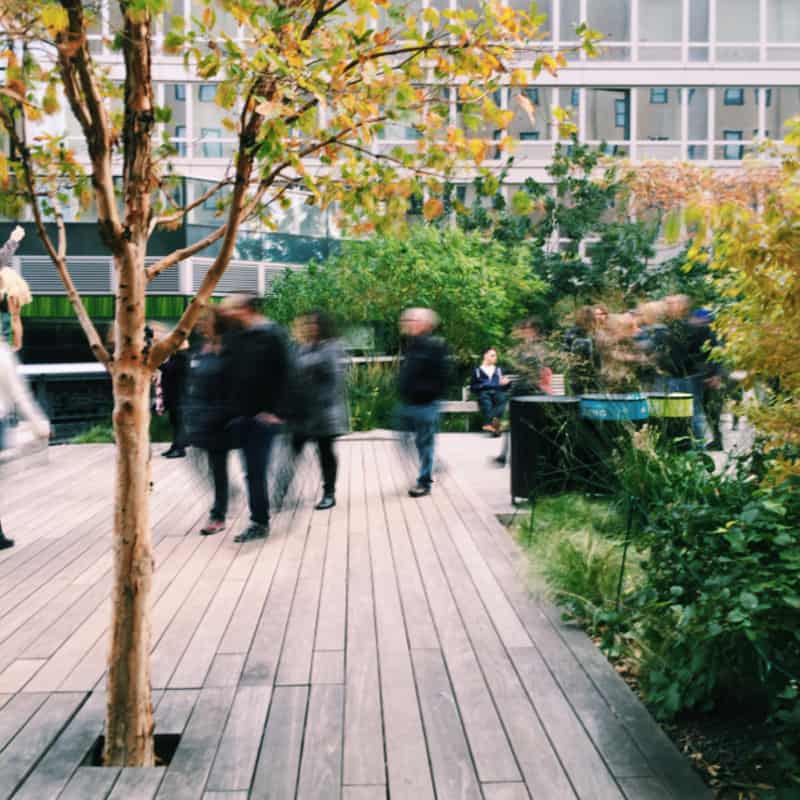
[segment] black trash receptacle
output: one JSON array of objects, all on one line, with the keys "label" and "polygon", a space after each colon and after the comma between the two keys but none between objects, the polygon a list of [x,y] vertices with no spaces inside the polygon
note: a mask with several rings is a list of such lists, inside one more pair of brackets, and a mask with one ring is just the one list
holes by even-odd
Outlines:
[{"label": "black trash receptacle", "polygon": [[570,483],[572,479],[574,441],[579,424],[579,399],[574,397],[539,395],[512,398],[510,405],[511,431],[511,490],[512,500],[527,499],[539,494],[564,490]]}]

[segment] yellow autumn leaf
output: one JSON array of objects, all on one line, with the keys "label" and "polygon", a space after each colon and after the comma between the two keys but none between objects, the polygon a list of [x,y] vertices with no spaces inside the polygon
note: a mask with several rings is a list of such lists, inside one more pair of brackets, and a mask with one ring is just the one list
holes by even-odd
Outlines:
[{"label": "yellow autumn leaf", "polygon": [[516,86],[526,86],[530,81],[528,70],[521,69],[514,69],[511,74],[511,85]]},{"label": "yellow autumn leaf", "polygon": [[478,139],[471,139],[467,144],[468,149],[477,165],[479,164],[484,160],[487,147],[485,141]]},{"label": "yellow autumn leaf", "polygon": [[55,86],[51,83],[44,92],[42,103],[42,108],[45,114],[50,115],[56,113],[60,108],[56,92]]},{"label": "yellow autumn leaf", "polygon": [[432,7],[427,7],[423,13],[423,20],[432,28],[438,28],[440,21],[440,15],[438,10]]},{"label": "yellow autumn leaf", "polygon": [[69,24],[68,14],[65,8],[59,4],[55,3],[47,3],[42,7],[41,14],[41,21],[47,29],[50,34],[54,36],[62,31],[66,30]]},{"label": "yellow autumn leaf", "polygon": [[442,202],[439,198],[432,197],[425,202],[423,208],[423,216],[427,221],[431,221],[442,215],[444,211],[444,206]]}]

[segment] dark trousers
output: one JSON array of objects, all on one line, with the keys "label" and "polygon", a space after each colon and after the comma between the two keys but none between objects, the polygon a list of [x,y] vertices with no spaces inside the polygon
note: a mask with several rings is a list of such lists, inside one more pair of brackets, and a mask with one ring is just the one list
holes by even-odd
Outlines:
[{"label": "dark trousers", "polygon": [[505,410],[507,403],[507,394],[503,391],[489,389],[481,391],[478,395],[478,404],[484,419],[485,424],[490,424],[494,418],[501,418]]},{"label": "dark trousers", "polygon": [[306,442],[312,439],[316,441],[322,473],[323,483],[323,491],[325,495],[334,495],[337,476],[338,464],[334,449],[334,443],[335,437],[308,437],[297,433],[292,436],[292,447],[295,457],[299,456]]},{"label": "dark trousers", "polygon": [[[263,525],[269,524],[269,503],[267,489],[267,473],[271,448],[278,426],[264,424],[253,418],[239,420],[236,424],[236,442],[243,451],[251,521]],[[216,519],[223,520],[227,512],[228,492],[227,450],[209,450],[209,458],[214,484],[215,499],[211,514]]]},{"label": "dark trousers", "polygon": [[171,450],[183,450],[186,446],[183,409],[180,405],[174,405],[167,408],[168,417],[172,431],[172,439]]}]

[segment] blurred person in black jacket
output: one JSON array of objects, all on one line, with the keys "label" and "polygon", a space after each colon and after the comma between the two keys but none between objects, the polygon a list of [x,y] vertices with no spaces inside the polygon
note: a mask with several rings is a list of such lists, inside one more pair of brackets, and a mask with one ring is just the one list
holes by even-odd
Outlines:
[{"label": "blurred person in black jacket", "polygon": [[704,395],[707,388],[719,389],[721,383],[720,366],[709,358],[709,350],[718,343],[710,326],[710,314],[702,309],[692,313],[690,297],[684,295],[671,295],[664,299],[666,313],[665,328],[656,342],[656,362],[660,373],[655,382],[655,390],[661,392],[679,392],[692,394],[693,400],[692,426],[694,445],[698,448],[704,448],[706,433],[706,420],[704,412]]},{"label": "blurred person in black jacket", "polygon": [[400,330],[406,341],[404,358],[398,377],[398,390],[401,401],[396,414],[396,427],[408,436],[413,435],[420,463],[420,469],[416,485],[409,490],[409,496],[421,497],[430,493],[432,478],[435,438],[439,417],[439,402],[447,390],[448,366],[448,353],[444,341],[432,335],[439,319],[433,310],[423,308],[411,308],[403,312],[400,321]]},{"label": "blurred person in black jacket", "polygon": [[184,403],[189,373],[189,343],[187,339],[176,352],[161,365],[160,369],[161,373],[160,388],[163,407],[168,416],[172,432],[172,445],[161,454],[167,458],[180,458],[185,457],[186,440],[184,418]]},{"label": "blurred person in black jacket", "polygon": [[[221,303],[219,312],[228,330],[223,337],[221,354],[228,422],[226,428],[230,434],[230,449],[242,449],[244,457],[251,520],[248,528],[233,539],[236,543],[268,536],[269,530],[269,504],[267,488],[267,475],[270,453],[274,438],[280,429],[286,412],[290,364],[287,336],[281,327],[261,316],[261,299],[254,295],[239,294],[227,298]],[[221,483],[219,495],[227,491],[227,451],[210,451],[215,480]]]}]

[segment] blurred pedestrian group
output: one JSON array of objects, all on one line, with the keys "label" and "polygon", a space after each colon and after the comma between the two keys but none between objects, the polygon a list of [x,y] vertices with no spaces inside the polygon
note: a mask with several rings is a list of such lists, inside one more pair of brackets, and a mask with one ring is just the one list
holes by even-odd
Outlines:
[{"label": "blurred pedestrian group", "polygon": [[[230,453],[238,450],[244,473],[250,520],[234,541],[244,542],[268,536],[272,507],[281,505],[292,490],[298,460],[308,444],[315,446],[321,474],[321,496],[315,508],[321,512],[335,507],[338,466],[336,439],[349,431],[345,376],[347,359],[330,317],[324,311],[312,310],[295,319],[291,337],[281,326],[263,317],[260,297],[240,293],[206,308],[196,327],[191,348],[188,341],[160,367],[154,386],[154,410],[169,417],[173,440],[163,456],[182,459],[190,446],[200,455],[213,489],[213,503],[201,535],[213,535],[225,530],[228,513]],[[710,427],[712,448],[721,447],[722,389],[730,382],[720,363],[709,356],[718,343],[711,327],[713,316],[705,309],[692,309],[688,296],[674,295],[614,314],[602,303],[583,307],[573,314],[557,345],[544,338],[537,318],[522,319],[512,330],[513,343],[500,366],[497,347],[487,347],[470,375],[469,388],[477,400],[485,432],[498,437],[505,428],[502,422],[510,397],[550,393],[556,392],[554,364],[565,372],[566,390],[574,394],[650,391],[690,395],[693,401],[692,434],[694,446],[703,447]],[[419,469],[408,494],[416,499],[430,493],[434,478],[441,401],[446,397],[453,371],[445,341],[436,335],[438,316],[429,308],[408,308],[399,319],[403,356],[398,375],[395,426],[406,452],[414,454]],[[4,338],[0,342],[0,452],[12,413],[28,420],[35,437],[48,437],[49,424],[18,376],[18,362]],[[0,528],[0,549],[13,544]],[[497,460],[504,464],[508,449],[508,436]],[[156,324],[147,329],[150,340],[160,334]],[[278,462],[270,466],[277,442]]]},{"label": "blurred pedestrian group", "polygon": [[536,320],[524,321],[515,331],[516,344],[506,359],[512,374],[506,375],[497,364],[496,348],[486,349],[480,366],[473,371],[470,387],[478,402],[484,421],[484,430],[497,435],[509,394],[553,393],[553,363],[563,371],[566,391],[573,395],[638,393],[642,392],[691,395],[692,401],[692,438],[695,448],[722,449],[721,414],[726,396],[736,395],[736,386],[720,361],[713,357],[713,350],[721,345],[712,329],[713,315],[708,309],[694,308],[688,295],[676,294],[657,300],[643,302],[632,309],[613,314],[603,303],[583,306],[575,311],[562,331],[544,343]]},{"label": "blurred pedestrian group", "polygon": [[[242,294],[230,297],[206,309],[196,329],[198,344],[187,354],[180,350],[162,365],[156,391],[156,407],[169,414],[173,429],[173,444],[162,454],[170,459],[184,456],[189,445],[204,451],[213,487],[214,501],[201,535],[212,535],[225,530],[229,496],[229,453],[238,450],[242,455],[251,522],[234,540],[243,542],[268,536],[272,505],[281,505],[291,490],[299,457],[309,443],[315,447],[321,471],[322,494],[315,508],[322,511],[335,507],[338,466],[336,439],[349,431],[345,375],[347,358],[329,315],[317,309],[295,319],[291,338],[283,328],[262,316],[260,297]],[[408,344],[398,378],[399,406],[396,413],[398,429],[416,445],[420,466],[418,478],[408,493],[415,498],[428,493],[433,479],[434,441],[438,423],[438,402],[447,391],[448,357],[444,343],[432,335],[438,319],[430,309],[407,309],[399,323]],[[279,464],[270,464],[278,443],[288,443],[277,447]]]}]

